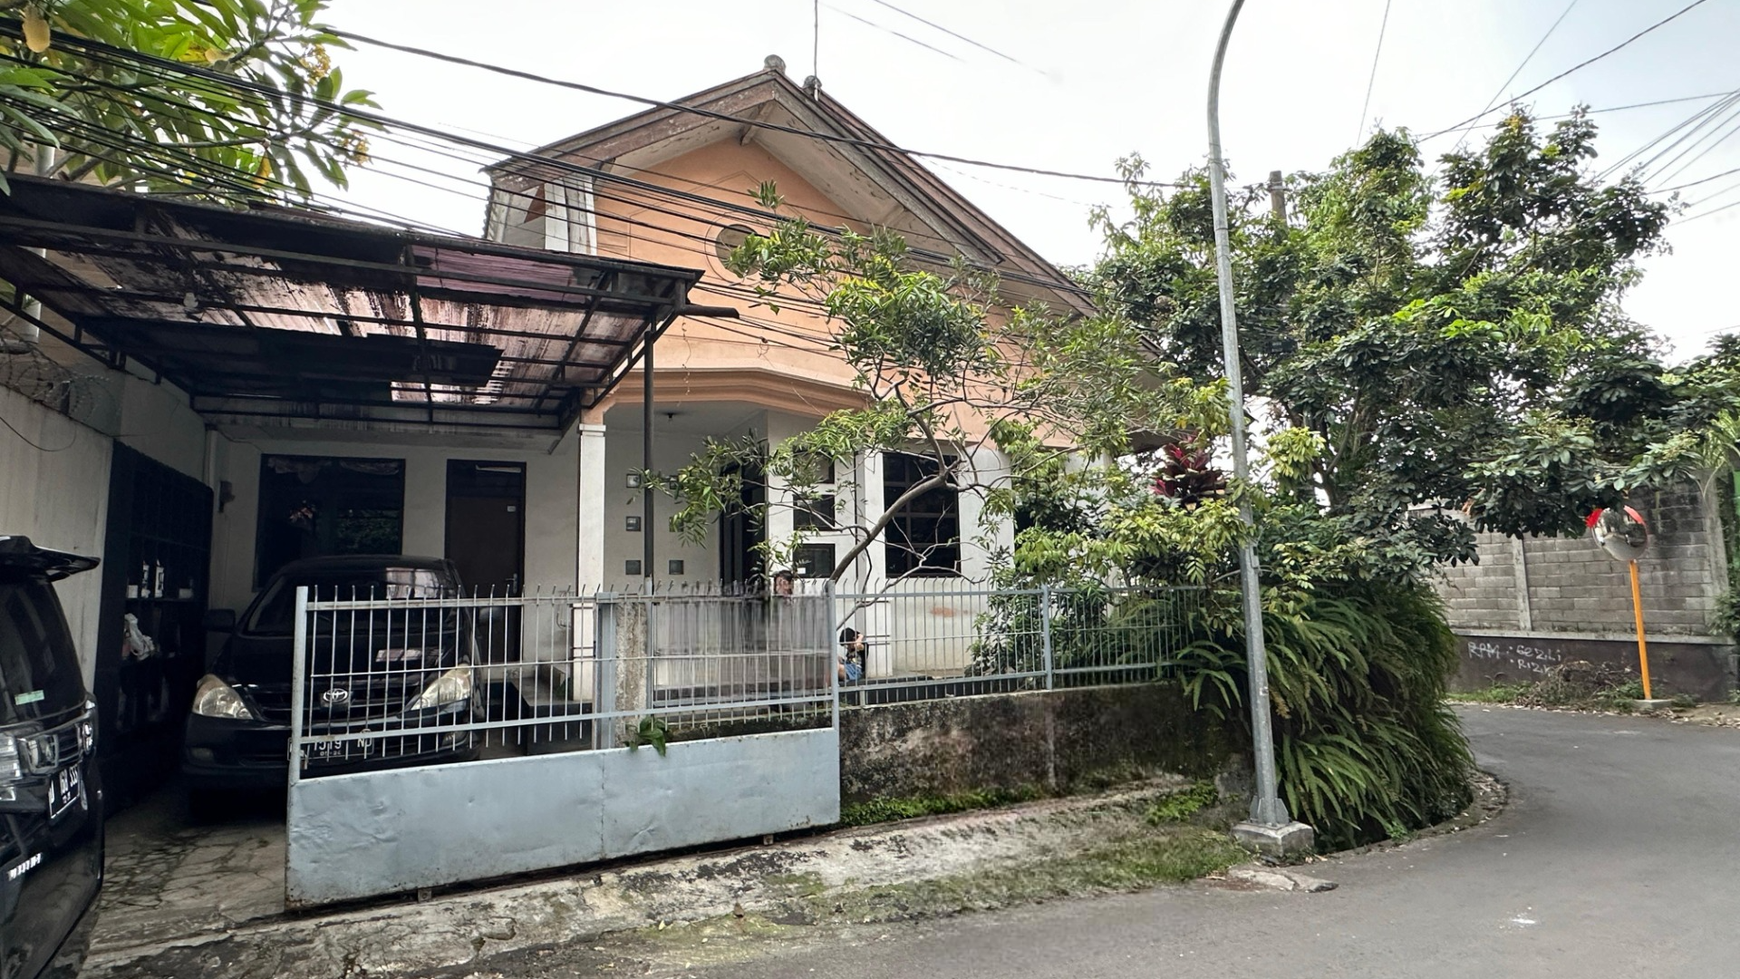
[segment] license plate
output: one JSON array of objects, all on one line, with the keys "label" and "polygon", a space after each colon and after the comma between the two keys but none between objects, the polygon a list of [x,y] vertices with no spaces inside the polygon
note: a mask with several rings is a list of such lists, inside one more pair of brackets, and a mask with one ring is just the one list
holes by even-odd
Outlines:
[{"label": "license plate", "polygon": [[75,807],[82,812],[87,806],[86,794],[81,770],[77,765],[55,772],[48,780],[48,814],[51,821],[60,818]]},{"label": "license plate", "polygon": [[312,742],[309,747],[310,756],[316,761],[335,761],[354,760],[368,757],[372,750],[373,744],[372,737],[353,740],[332,740]]}]

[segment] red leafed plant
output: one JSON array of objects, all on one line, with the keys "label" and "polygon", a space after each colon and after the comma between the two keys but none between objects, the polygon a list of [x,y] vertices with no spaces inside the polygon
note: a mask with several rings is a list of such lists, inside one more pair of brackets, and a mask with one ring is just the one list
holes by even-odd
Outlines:
[{"label": "red leafed plant", "polygon": [[1156,494],[1170,498],[1185,506],[1191,506],[1223,493],[1227,487],[1224,473],[1211,465],[1211,453],[1207,447],[1191,442],[1175,442],[1161,447],[1161,467],[1152,487]]}]

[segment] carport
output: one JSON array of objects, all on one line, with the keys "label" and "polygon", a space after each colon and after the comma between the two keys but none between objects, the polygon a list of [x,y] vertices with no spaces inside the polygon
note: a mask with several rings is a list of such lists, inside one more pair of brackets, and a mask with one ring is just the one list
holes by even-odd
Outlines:
[{"label": "carport", "polygon": [[[729,315],[734,311],[689,306],[688,291],[702,274],[694,270],[495,244],[272,207],[235,209],[14,175],[0,202],[0,277],[16,287],[0,307],[41,332],[43,349],[61,358],[81,357],[177,391],[213,436],[272,432],[274,438],[489,448],[507,440],[533,454],[552,453],[566,440],[579,463],[570,473],[570,517],[603,492],[602,451],[588,455],[571,444],[577,422],[636,366],[650,361],[657,336],[679,315]],[[99,748],[111,800],[146,800],[174,771],[181,719],[206,655],[202,622],[218,572],[212,518],[228,501],[229,485],[215,469],[202,481],[172,471],[116,442],[131,461],[111,478],[142,481],[111,492],[93,683],[104,736]],[[264,823],[223,829],[186,830],[179,805],[158,800],[122,817],[141,837],[115,841],[118,853],[138,855],[141,880],[212,858],[211,844],[234,854],[281,845],[281,830]],[[124,655],[122,620],[132,614],[157,641],[146,671]],[[210,913],[228,918],[220,888],[205,888]],[[571,565],[559,585],[601,571]],[[644,412],[649,447],[654,418]]]}]

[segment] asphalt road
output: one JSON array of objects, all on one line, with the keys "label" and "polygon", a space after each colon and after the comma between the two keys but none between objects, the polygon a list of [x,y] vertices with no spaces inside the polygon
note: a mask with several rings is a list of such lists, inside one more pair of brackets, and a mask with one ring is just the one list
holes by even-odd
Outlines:
[{"label": "asphalt road", "polygon": [[[1312,873],[1339,882],[1339,890],[1321,894],[1240,892],[1198,885],[883,928],[870,935],[836,936],[770,950],[751,959],[675,971],[708,979],[810,976],[850,979],[893,977],[1266,977],[1516,977],[1667,977],[1699,979],[1740,973],[1740,732],[1656,720],[1475,708],[1463,715],[1481,766],[1510,785],[1510,806],[1491,822],[1462,833],[1316,865]],[[568,960],[560,975],[590,974],[580,962]],[[532,966],[519,975],[555,975]]]}]

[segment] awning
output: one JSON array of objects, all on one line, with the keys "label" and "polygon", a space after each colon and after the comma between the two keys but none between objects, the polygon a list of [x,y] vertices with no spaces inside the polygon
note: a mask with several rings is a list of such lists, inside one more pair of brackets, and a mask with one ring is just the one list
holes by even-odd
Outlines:
[{"label": "awning", "polygon": [[72,325],[70,333],[46,321],[37,324],[114,367],[133,361],[185,390],[200,413],[249,418],[347,419],[560,431],[609,393],[661,327],[687,305],[688,290],[702,275],[696,270],[507,246],[478,240],[406,231],[283,209],[232,210],[67,183],[11,177],[11,195],[0,196],[0,276],[18,288],[0,306],[24,315],[17,295],[30,295]]}]

